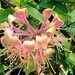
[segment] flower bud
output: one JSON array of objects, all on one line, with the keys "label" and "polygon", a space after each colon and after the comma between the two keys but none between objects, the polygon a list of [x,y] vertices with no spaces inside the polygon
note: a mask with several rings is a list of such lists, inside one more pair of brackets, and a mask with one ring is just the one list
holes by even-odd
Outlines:
[{"label": "flower bud", "polygon": [[9,16],[8,14],[8,20],[10,25],[12,25],[12,22],[16,20],[16,16],[15,18],[14,16],[10,14]]},{"label": "flower bud", "polygon": [[46,35],[42,35],[40,36],[36,36],[36,48],[43,48],[47,47],[48,41],[48,37]]},{"label": "flower bud", "polygon": [[19,7],[15,7],[16,13],[18,15],[27,16],[28,14],[27,8],[25,8],[19,9]]},{"label": "flower bud", "polygon": [[23,43],[23,47],[26,52],[31,52],[35,50],[35,41],[33,40],[31,41],[24,41]]},{"label": "flower bud", "polygon": [[50,17],[52,13],[52,9],[48,9],[50,8],[46,9],[43,11],[44,18],[45,17],[51,18]]},{"label": "flower bud", "polygon": [[51,22],[50,27],[47,31],[47,33],[50,33],[52,38],[56,30],[55,24],[53,22],[52,24]]},{"label": "flower bud", "polygon": [[52,55],[50,54],[54,53],[54,49],[50,48],[48,48],[48,49],[43,51],[44,55],[47,56]]}]

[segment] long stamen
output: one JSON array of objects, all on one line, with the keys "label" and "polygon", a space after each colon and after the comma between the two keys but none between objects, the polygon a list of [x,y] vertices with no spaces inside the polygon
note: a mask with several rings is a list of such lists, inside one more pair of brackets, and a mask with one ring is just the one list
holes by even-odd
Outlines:
[{"label": "long stamen", "polygon": [[5,52],[6,50],[7,52],[7,48],[5,48],[1,50],[0,53],[0,54]]},{"label": "long stamen", "polygon": [[39,50],[40,54],[40,57],[43,64],[44,64],[44,61],[43,56],[41,50]]},{"label": "long stamen", "polygon": [[20,75],[21,72],[24,66],[24,64],[20,69],[18,74],[16,75]]},{"label": "long stamen", "polygon": [[6,58],[4,59],[6,60],[13,57],[13,54],[10,55]]},{"label": "long stamen", "polygon": [[49,61],[51,60],[53,62],[57,64],[56,60],[55,62],[51,57]]},{"label": "long stamen", "polygon": [[15,57],[14,55],[14,58],[11,60],[10,65],[13,65],[15,62],[17,60],[18,56]]},{"label": "long stamen", "polygon": [[3,52],[4,53],[0,55],[0,57],[4,55],[9,51],[7,50]]},{"label": "long stamen", "polygon": [[44,68],[46,67],[44,66],[43,66],[37,61],[39,60],[36,60],[35,56],[32,54],[31,54],[33,58],[34,63],[38,65],[39,67]]},{"label": "long stamen", "polygon": [[[15,58],[15,54],[14,56],[15,52],[15,50],[13,53],[6,58],[4,59],[6,60],[10,58],[14,58]],[[12,59],[12,60],[13,60],[14,59]]]},{"label": "long stamen", "polygon": [[22,56],[20,51],[19,53],[19,57],[21,61],[21,62],[26,63],[29,61],[27,60],[22,59]]},{"label": "long stamen", "polygon": [[28,57],[27,68],[29,68],[29,59]]},{"label": "long stamen", "polygon": [[49,62],[50,66],[52,70],[54,73],[55,75],[56,73],[53,67],[50,62],[49,60]]},{"label": "long stamen", "polygon": [[[57,46],[58,52],[60,52],[61,56],[62,55],[64,54],[61,52],[62,51],[59,47],[57,44],[56,48]],[[60,58],[60,57],[59,56],[59,58]],[[58,53],[58,54],[59,54],[59,53]]]}]

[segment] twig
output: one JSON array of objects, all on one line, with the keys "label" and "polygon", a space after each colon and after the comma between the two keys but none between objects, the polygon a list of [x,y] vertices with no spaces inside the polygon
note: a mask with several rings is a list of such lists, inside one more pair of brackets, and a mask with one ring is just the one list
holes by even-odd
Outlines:
[{"label": "twig", "polygon": [[10,6],[14,7],[15,9],[16,5],[12,4],[7,0],[2,0],[2,1]]}]

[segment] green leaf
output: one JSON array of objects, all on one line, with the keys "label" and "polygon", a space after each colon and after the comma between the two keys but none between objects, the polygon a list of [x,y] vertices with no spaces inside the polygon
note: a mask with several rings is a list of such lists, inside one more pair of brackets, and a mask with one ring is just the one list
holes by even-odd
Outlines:
[{"label": "green leaf", "polygon": [[75,21],[75,10],[74,10],[70,13],[71,19],[72,22]]},{"label": "green leaf", "polygon": [[20,4],[20,0],[16,0],[16,2]]},{"label": "green leaf", "polygon": [[28,22],[36,29],[40,28],[38,26],[39,24],[31,20]]},{"label": "green leaf", "polygon": [[36,69],[38,67],[36,65],[32,64],[32,65],[27,67],[25,70],[26,75],[28,75]]},{"label": "green leaf", "polygon": [[17,6],[20,6],[20,0],[10,0],[11,3]]},{"label": "green leaf", "polygon": [[62,43],[66,49],[70,50],[71,46],[71,45],[68,41],[66,42],[62,42]]},{"label": "green leaf", "polygon": [[70,53],[67,59],[67,61],[74,65],[75,65],[75,54],[74,53]]},{"label": "green leaf", "polygon": [[2,64],[0,64],[0,73],[3,73],[4,72],[4,68]]},{"label": "green leaf", "polygon": [[51,0],[42,0],[40,4],[39,3],[40,7],[47,8],[53,8],[54,4],[55,3]]},{"label": "green leaf", "polygon": [[10,8],[6,9],[2,11],[0,11],[0,23],[6,21],[7,21],[7,19],[8,15],[13,13],[14,11]]},{"label": "green leaf", "polygon": [[57,2],[56,1],[54,10],[59,13],[67,15],[66,14],[68,13],[68,9],[67,9],[66,5],[61,2]]},{"label": "green leaf", "polygon": [[43,22],[44,17],[43,16],[37,9],[30,7],[28,7],[28,11],[29,15],[30,15],[36,19],[41,22]]},{"label": "green leaf", "polygon": [[40,2],[40,7],[47,8],[53,8],[55,6],[54,10],[59,13],[64,14],[66,15],[68,12],[68,8],[67,10],[66,4],[64,4],[61,2],[50,0],[42,0],[41,4]]},{"label": "green leaf", "polygon": [[25,1],[23,0],[21,0],[20,5],[21,8],[25,7]]},{"label": "green leaf", "polygon": [[64,49],[66,58],[69,56],[70,52],[66,50],[65,51]]},{"label": "green leaf", "polygon": [[75,3],[75,0],[56,0],[58,1],[68,3]]}]

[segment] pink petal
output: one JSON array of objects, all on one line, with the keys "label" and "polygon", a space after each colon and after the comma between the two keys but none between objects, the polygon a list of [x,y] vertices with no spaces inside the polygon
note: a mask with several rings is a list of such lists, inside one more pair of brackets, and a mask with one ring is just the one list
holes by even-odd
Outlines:
[{"label": "pink petal", "polygon": [[29,31],[33,33],[36,33],[35,29],[30,25],[27,19],[24,15],[21,14],[20,16],[16,14],[13,15],[18,19],[18,20],[22,22],[27,26]]},{"label": "pink petal", "polygon": [[36,36],[37,35],[48,30],[50,27],[48,26],[49,27],[43,28],[41,29],[36,32]]},{"label": "pink petal", "polygon": [[[16,31],[14,32],[20,32],[15,34],[17,35],[18,34],[19,35],[23,35],[30,36],[32,35],[27,32],[17,28],[14,26],[12,26],[12,30]],[[20,33],[21,34],[19,34],[19,33]]]},{"label": "pink petal", "polygon": [[13,13],[19,15],[23,14],[25,16],[29,15],[28,14],[27,8],[25,8],[19,9],[19,7],[15,7],[15,11],[17,12]]},{"label": "pink petal", "polygon": [[36,33],[35,29],[30,25],[26,17],[23,17],[24,21],[24,23],[28,28],[29,31],[33,33]]},{"label": "pink petal", "polygon": [[51,21],[55,24],[56,28],[60,28],[63,24],[63,23],[64,22],[57,17],[53,17],[55,18]]},{"label": "pink petal", "polygon": [[46,22],[50,17],[52,14],[52,9],[45,9],[43,12],[44,17],[44,21],[41,26],[40,28],[42,29],[44,26]]}]

